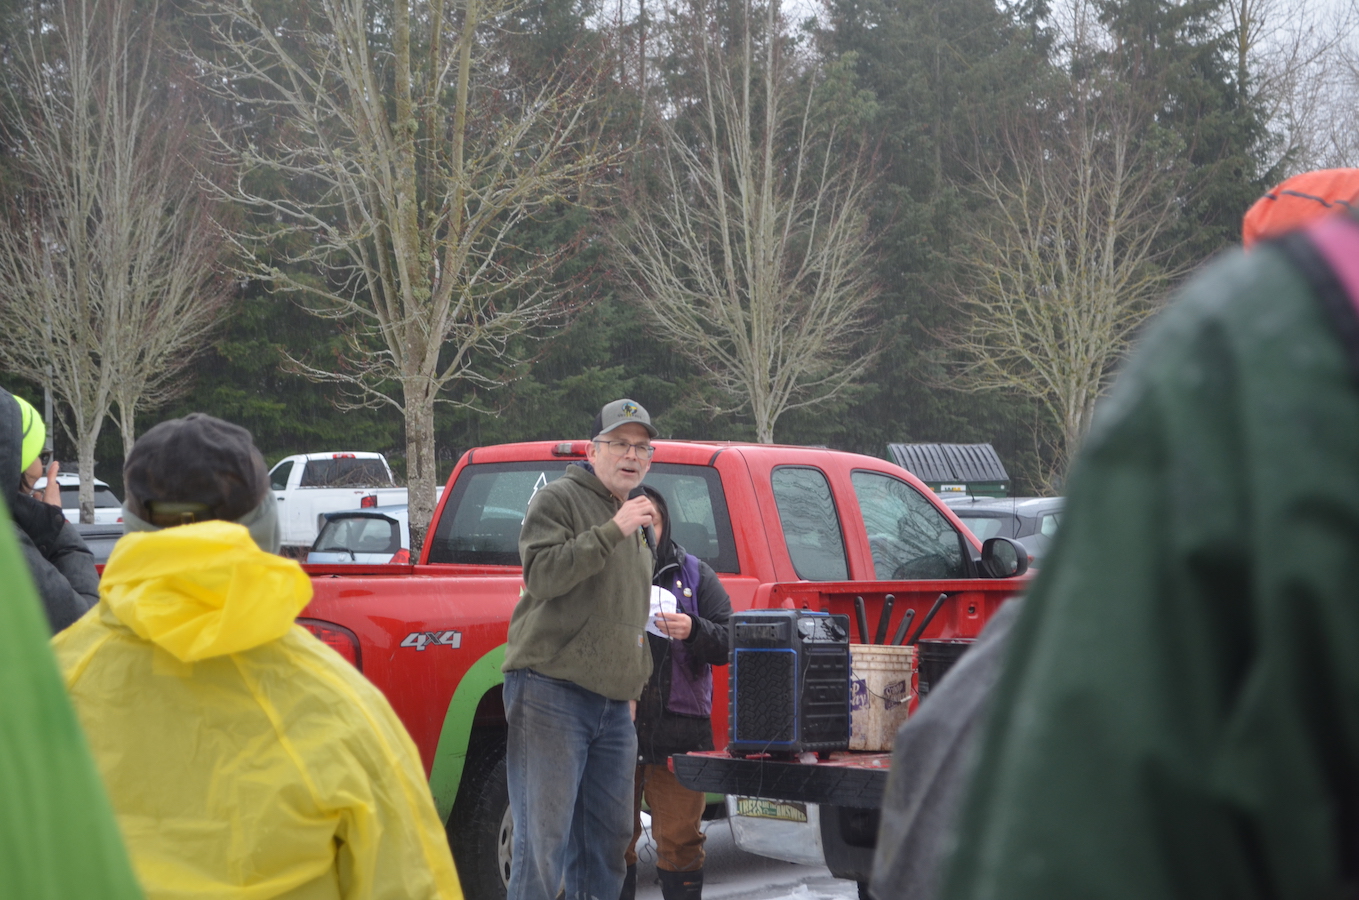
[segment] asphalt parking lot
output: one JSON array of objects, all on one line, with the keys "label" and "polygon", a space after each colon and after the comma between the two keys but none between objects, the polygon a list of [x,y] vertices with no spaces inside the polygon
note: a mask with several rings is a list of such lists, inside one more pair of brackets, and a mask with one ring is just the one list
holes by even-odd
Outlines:
[{"label": "asphalt parking lot", "polygon": [[[737,848],[726,819],[704,822],[707,838],[703,900],[857,900],[857,886],[854,882],[834,878],[827,869],[784,862],[747,853]],[[645,830],[638,848],[638,873],[637,900],[661,900],[661,890],[655,874],[655,849],[649,838],[649,831]],[[649,822],[644,815],[644,827]]]}]

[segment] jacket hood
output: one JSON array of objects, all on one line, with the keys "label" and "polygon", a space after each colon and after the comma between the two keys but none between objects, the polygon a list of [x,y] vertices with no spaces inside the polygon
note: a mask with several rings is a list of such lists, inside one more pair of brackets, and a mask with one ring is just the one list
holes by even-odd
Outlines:
[{"label": "jacket hood", "polygon": [[[267,491],[263,499],[257,507],[234,521],[247,528],[251,536],[260,548],[272,554],[278,554],[281,548],[281,536],[276,498],[272,491]],[[125,533],[140,532],[152,532],[162,530],[161,526],[154,525],[138,517],[129,504],[124,502],[122,515]]]},{"label": "jacket hood", "polygon": [[242,524],[211,521],[150,532],[129,533],[116,543],[100,583],[101,601],[110,613],[140,637],[160,646],[184,663],[240,652],[275,640],[287,633],[312,596],[311,581],[296,562],[262,551]]},{"label": "jacket hood", "polygon": [[19,490],[21,484],[22,468],[22,439],[21,416],[19,405],[13,396],[9,392],[0,390],[0,493],[6,498]]},{"label": "jacket hood", "polygon": [[654,568],[654,582],[659,584],[658,580],[668,569],[676,569],[681,565],[689,554],[683,546],[671,540],[666,539],[657,542],[661,545],[656,548],[656,560]]},{"label": "jacket hood", "polygon": [[601,496],[611,500],[615,499],[612,493],[599,479],[594,468],[589,462],[577,462],[570,463],[566,468],[565,476]]}]

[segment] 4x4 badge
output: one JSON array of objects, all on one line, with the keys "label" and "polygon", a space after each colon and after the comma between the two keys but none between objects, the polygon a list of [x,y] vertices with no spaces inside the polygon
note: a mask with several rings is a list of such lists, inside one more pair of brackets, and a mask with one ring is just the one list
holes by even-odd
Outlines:
[{"label": "4x4 badge", "polygon": [[400,643],[400,647],[414,647],[418,651],[422,651],[431,645],[439,645],[446,646],[456,649],[460,647],[461,639],[461,632],[453,630],[438,632],[413,632],[407,635]]}]

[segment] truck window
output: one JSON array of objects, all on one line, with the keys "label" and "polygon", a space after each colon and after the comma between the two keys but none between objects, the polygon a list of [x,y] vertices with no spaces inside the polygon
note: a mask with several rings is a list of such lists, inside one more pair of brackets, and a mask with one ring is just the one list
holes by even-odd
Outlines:
[{"label": "truck window", "polygon": [[[453,563],[519,566],[518,541],[524,515],[535,492],[565,474],[565,464],[556,462],[479,463],[465,467],[454,485],[434,535],[428,559],[430,563]],[[645,482],[663,492],[670,506],[674,536],[688,550],[720,572],[738,572],[734,539],[719,475],[710,467],[656,463],[648,474]]]},{"label": "truck window", "polygon": [[665,497],[671,516],[672,538],[692,554],[710,565],[716,573],[739,573],[739,568],[733,532],[720,476],[712,467],[676,464],[655,463],[647,474],[645,484],[657,490]]},{"label": "truck window", "polygon": [[785,542],[795,569],[800,578],[813,581],[841,581],[849,579],[844,541],[833,497],[826,476],[817,468],[785,466],[773,469],[771,483],[782,526]]},{"label": "truck window", "polygon": [[884,580],[937,579],[966,577],[965,559],[960,535],[937,508],[907,483],[885,474],[860,470],[851,475],[873,557],[876,578]]},{"label": "truck window", "polygon": [[[954,510],[977,539],[983,540],[1000,535],[1006,523],[1003,517],[972,514],[958,510]],[[1014,536],[1008,534],[1004,536]]]},{"label": "truck window", "polygon": [[306,461],[299,487],[391,487],[392,482],[385,464],[381,459],[340,457],[336,458]]},{"label": "truck window", "polygon": [[286,461],[278,464],[270,473],[271,489],[281,491],[287,489],[289,477],[294,464],[294,461]]}]

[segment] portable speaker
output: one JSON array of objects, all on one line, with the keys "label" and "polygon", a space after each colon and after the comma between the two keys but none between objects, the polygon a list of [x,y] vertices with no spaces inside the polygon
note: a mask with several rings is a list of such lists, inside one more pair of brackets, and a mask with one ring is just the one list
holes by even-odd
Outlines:
[{"label": "portable speaker", "polygon": [[796,754],[801,752],[846,749],[849,741],[850,711],[848,617],[803,610],[762,610],[737,613],[730,618],[731,648],[729,675],[730,707],[730,752],[737,755],[756,753]]}]

